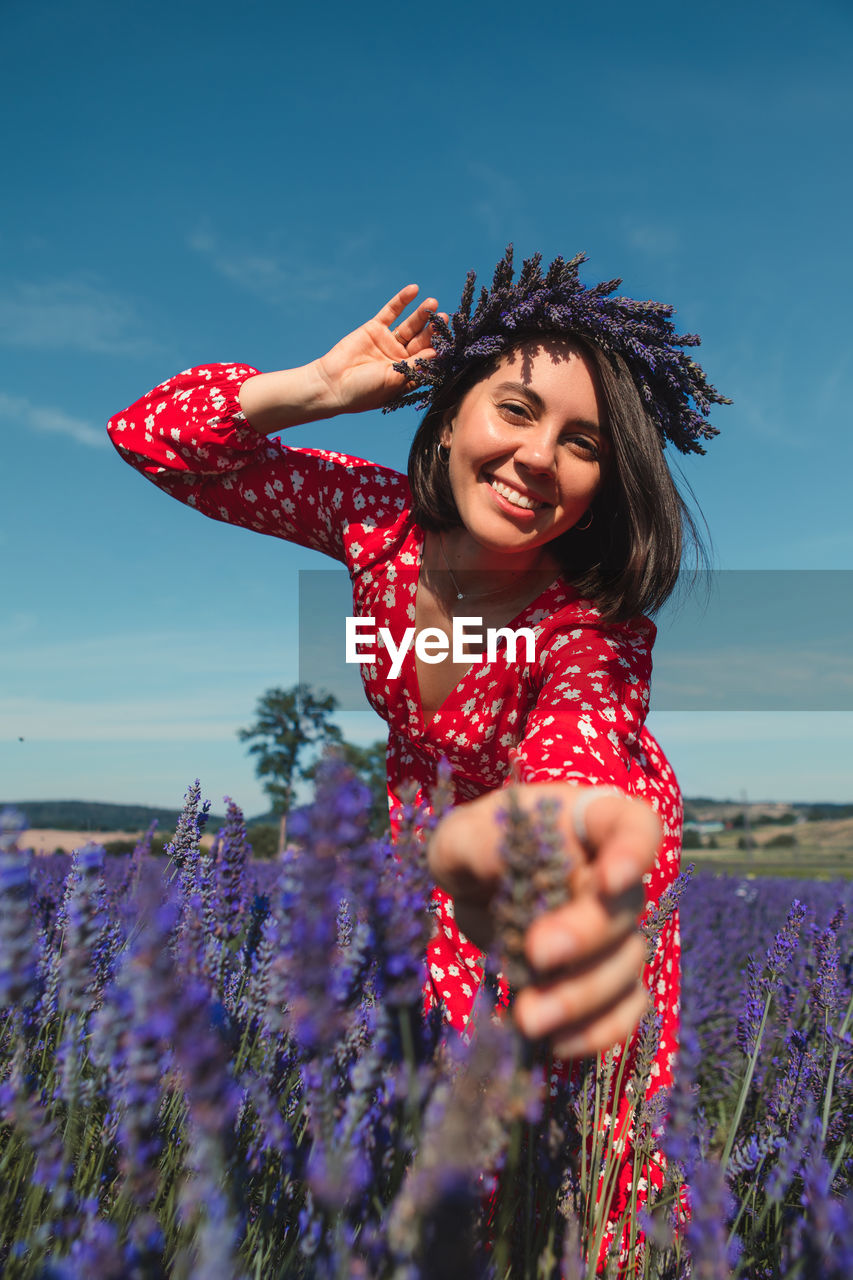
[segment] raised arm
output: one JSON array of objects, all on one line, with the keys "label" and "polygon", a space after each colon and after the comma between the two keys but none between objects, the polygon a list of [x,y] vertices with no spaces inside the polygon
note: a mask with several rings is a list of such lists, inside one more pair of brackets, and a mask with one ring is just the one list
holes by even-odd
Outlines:
[{"label": "raised arm", "polygon": [[249,365],[221,364],[196,367],[165,381],[109,421],[108,433],[124,459],[167,493],[211,517],[308,546],[348,563],[347,530],[367,518],[388,523],[405,507],[407,489],[403,477],[351,455],[313,449],[291,449],[264,436],[288,426],[380,406],[400,390],[404,380],[393,368],[394,362],[409,357],[430,358],[429,316],[437,304],[428,298],[405,319],[399,318],[418,289],[413,284],[400,291],[370,320],[343,339],[324,356],[303,367],[264,374]]}]

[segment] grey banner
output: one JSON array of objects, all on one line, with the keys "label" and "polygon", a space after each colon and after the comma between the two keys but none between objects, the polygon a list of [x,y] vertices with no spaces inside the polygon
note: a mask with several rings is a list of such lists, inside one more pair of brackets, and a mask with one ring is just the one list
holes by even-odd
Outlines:
[{"label": "grey banner", "polygon": [[[853,571],[729,570],[700,574],[691,590],[681,589],[655,619],[659,631],[653,654],[652,710],[797,711],[853,711]],[[365,704],[359,665],[346,663],[346,618],[354,613],[350,578],[344,570],[308,570],[299,572],[299,680],[335,695],[342,710],[364,710]],[[468,612],[478,614],[476,600],[471,600]]]}]

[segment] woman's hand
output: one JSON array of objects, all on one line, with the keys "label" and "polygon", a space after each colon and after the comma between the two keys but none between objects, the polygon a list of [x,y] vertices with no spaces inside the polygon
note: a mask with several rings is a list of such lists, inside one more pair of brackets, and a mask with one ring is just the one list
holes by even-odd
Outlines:
[{"label": "woman's hand", "polygon": [[353,412],[380,408],[403,389],[406,378],[393,368],[393,363],[412,358],[428,359],[435,354],[431,344],[429,322],[439,303],[433,298],[427,298],[404,320],[397,324],[399,318],[418,293],[418,285],[409,284],[393,297],[373,318],[345,337],[314,365],[327,388],[336,413]]},{"label": "woman's hand", "polygon": [[292,426],[350,413],[379,408],[404,389],[407,379],[393,368],[394,363],[413,358],[430,359],[435,353],[431,345],[430,319],[438,304],[434,298],[427,298],[404,320],[399,319],[418,293],[418,285],[410,284],[400,291],[372,318],[338,342],[326,355],[302,367],[254,375],[243,383],[239,394],[240,406],[249,424],[261,434],[269,434]]},{"label": "woman's hand", "polygon": [[[541,798],[559,801],[555,821],[562,834],[567,856],[567,903],[534,919],[525,936],[525,951],[534,979],[517,993],[513,1013],[519,1028],[529,1038],[546,1038],[555,1056],[566,1058],[595,1054],[629,1038],[648,1005],[649,995],[641,981],[647,946],[636,926],[645,901],[642,878],[654,864],[661,833],[656,815],[646,803],[605,789],[583,788],[572,784],[548,783],[520,785],[516,792],[520,804],[532,813]],[[508,804],[505,793],[496,790],[454,809],[441,820],[429,844],[429,863],[435,879],[454,899],[456,924],[477,946],[487,950],[494,936],[490,905],[504,873],[499,850],[502,834],[495,817]],[[585,842],[578,840],[572,815],[575,805],[582,799]]]}]

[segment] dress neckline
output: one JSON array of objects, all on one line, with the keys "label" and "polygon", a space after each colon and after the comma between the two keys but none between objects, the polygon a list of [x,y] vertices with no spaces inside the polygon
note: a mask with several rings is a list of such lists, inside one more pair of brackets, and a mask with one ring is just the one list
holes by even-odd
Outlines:
[{"label": "dress neckline", "polygon": [[[429,719],[425,719],[414,645],[413,643],[406,653],[404,664],[408,664],[408,674],[417,705],[419,731],[421,735],[429,733],[438,718],[443,715],[450,704],[459,699],[460,693],[474,670],[480,671],[489,664],[485,661],[476,663],[472,662]],[[559,572],[542,591],[516,614],[505,626],[514,629],[521,625],[528,614],[543,607],[543,599],[553,593],[564,593],[571,589]],[[417,613],[417,598],[424,552],[426,531],[414,521],[412,527],[415,580],[414,605]],[[556,612],[552,607],[548,612]]]}]

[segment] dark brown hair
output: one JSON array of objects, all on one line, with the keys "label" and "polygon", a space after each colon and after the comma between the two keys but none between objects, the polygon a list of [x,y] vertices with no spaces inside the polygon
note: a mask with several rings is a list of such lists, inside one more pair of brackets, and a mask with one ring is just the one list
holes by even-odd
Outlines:
[{"label": "dark brown hair", "polygon": [[[610,454],[600,489],[590,509],[592,516],[588,529],[573,528],[556,538],[550,548],[560,561],[564,575],[581,594],[593,601],[607,620],[620,621],[659,609],[674,590],[681,565],[682,548],[686,540],[696,548],[698,560],[708,561],[695,522],[675,484],[665,458],[660,433],[645,408],[624,360],[575,335],[554,334],[555,339],[569,342],[589,357],[595,368],[606,409]],[[467,392],[496,368],[500,358],[473,363],[450,384],[441,388],[418,428],[409,453],[408,476],[413,495],[413,517],[424,529],[436,532],[461,526],[462,522],[454,500],[447,466],[436,449],[446,417],[461,401]],[[521,336],[518,346],[530,341],[542,342],[546,335]]]}]

